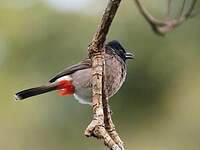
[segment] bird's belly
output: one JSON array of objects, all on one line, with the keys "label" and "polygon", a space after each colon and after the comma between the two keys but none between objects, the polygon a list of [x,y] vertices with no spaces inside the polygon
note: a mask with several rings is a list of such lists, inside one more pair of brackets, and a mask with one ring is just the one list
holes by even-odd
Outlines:
[{"label": "bird's belly", "polygon": [[125,63],[121,60],[120,62],[120,60],[115,58],[116,57],[110,57],[108,60],[107,58],[105,71],[106,75],[106,87],[108,95],[109,98],[113,96],[113,95],[117,93],[117,92],[121,87],[124,82],[124,81],[126,77],[126,67]]},{"label": "bird's belly", "polygon": [[[112,57],[108,59],[106,59],[106,67],[105,71],[106,77],[106,86],[108,97],[110,98],[119,90],[123,83],[125,79],[126,75],[126,66],[123,64],[118,60]],[[88,69],[80,70],[72,74],[73,82],[74,87],[75,85],[75,93],[74,95],[75,97],[80,103],[85,104],[91,104],[92,100],[92,80],[91,82],[92,76],[92,69],[90,68]]]},{"label": "bird's belly", "polygon": [[74,95],[75,99],[79,101],[79,103],[83,104],[87,104],[91,105],[93,103],[91,102],[92,96],[92,92],[91,88],[80,88],[75,90],[77,91],[74,93]]},{"label": "bird's belly", "polygon": [[91,104],[92,91],[91,88],[92,87],[91,80],[92,76],[91,69],[83,69],[85,70],[80,70],[76,72],[72,75],[73,80],[73,84],[75,87],[75,92],[74,94],[75,98],[80,102],[78,103],[87,104]]}]

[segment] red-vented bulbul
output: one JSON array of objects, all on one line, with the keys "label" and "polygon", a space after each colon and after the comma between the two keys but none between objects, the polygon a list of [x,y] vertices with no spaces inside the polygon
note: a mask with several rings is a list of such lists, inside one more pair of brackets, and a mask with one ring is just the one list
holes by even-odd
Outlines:
[{"label": "red-vented bulbul", "polygon": [[[54,77],[50,79],[48,84],[43,86],[32,88],[25,90],[22,91],[15,94],[15,99],[18,100],[22,100],[29,97],[37,95],[56,90],[58,90],[58,94],[61,96],[65,96],[74,95],[74,96],[80,103],[85,104],[91,104],[92,94],[92,63],[91,59],[87,58],[86,59],[77,64],[70,67],[59,73]],[[105,68],[106,82],[106,86],[109,98],[113,96],[120,88],[124,82],[126,77],[127,68],[126,67],[126,60],[129,59],[133,59],[134,55],[131,53],[126,53],[125,49],[122,46],[118,41],[114,40],[104,45],[105,51]]]}]

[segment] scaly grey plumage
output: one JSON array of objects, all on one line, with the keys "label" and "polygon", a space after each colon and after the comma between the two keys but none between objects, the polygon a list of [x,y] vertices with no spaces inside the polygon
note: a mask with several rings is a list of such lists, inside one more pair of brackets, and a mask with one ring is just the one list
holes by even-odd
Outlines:
[{"label": "scaly grey plumage", "polygon": [[[54,90],[61,90],[58,88],[59,82],[59,81],[66,80],[70,80],[75,88],[74,93],[73,93],[76,99],[81,103],[85,104],[89,104],[91,103],[92,95],[92,63],[91,59],[87,58],[86,59],[77,64],[70,67],[59,73],[49,80],[49,85],[37,87],[38,88],[33,88],[16,93],[15,97],[17,100],[20,99],[24,99],[32,96],[37,95],[48,92]],[[118,41],[112,41],[105,45],[105,57],[104,55],[105,61],[105,66],[106,86],[109,98],[113,96],[120,88],[124,82],[126,77],[126,71],[127,69],[126,64],[126,60],[128,59],[132,59],[134,55],[130,53],[126,53],[125,49],[124,49]]]}]

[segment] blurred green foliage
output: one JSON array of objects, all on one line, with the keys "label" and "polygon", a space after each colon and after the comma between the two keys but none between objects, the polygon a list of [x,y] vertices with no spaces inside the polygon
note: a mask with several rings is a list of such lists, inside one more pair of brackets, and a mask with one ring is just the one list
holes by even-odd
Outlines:
[{"label": "blurred green foliage", "polygon": [[[9,6],[5,5],[5,1],[1,0],[0,3],[0,89],[0,149],[5,150],[54,150],[79,149],[96,150],[105,149],[102,143],[92,139],[88,139],[84,137],[83,132],[85,128],[91,120],[91,108],[77,103],[73,97],[58,97],[55,92],[32,98],[26,101],[16,102],[13,99],[13,94],[21,89],[46,83],[50,77],[64,68],[76,63],[87,56],[87,47],[97,27],[101,14],[93,12],[97,6],[94,5],[90,13],[74,12],[60,12],[50,7],[45,3],[36,0],[29,5],[24,6],[22,1]],[[200,18],[198,15],[174,31],[163,38],[159,37],[152,32],[149,26],[140,15],[137,9],[132,1],[124,1],[120,7],[119,11],[112,25],[108,39],[118,39],[131,52],[136,52],[136,59],[128,62],[128,76],[125,84],[118,94],[111,99],[111,106],[114,113],[113,118],[116,124],[118,130],[126,144],[127,149],[148,150],[200,150],[200,66],[200,32],[199,28],[200,24]],[[147,3],[147,5],[154,13],[159,15],[163,10],[157,5]]]}]

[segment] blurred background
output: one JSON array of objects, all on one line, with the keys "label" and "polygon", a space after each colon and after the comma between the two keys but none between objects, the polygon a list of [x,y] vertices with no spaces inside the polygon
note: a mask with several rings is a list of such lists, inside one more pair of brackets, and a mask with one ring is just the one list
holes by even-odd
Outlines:
[{"label": "blurred background", "polygon": [[[99,150],[106,149],[103,143],[92,138],[88,140],[83,134],[85,129],[91,120],[92,112],[89,106],[82,105],[75,101],[73,97],[58,97],[55,92],[32,98],[26,101],[15,102],[13,98],[14,93],[18,91],[29,87],[47,83],[48,79],[64,68],[78,62],[87,56],[87,47],[90,42],[100,20],[102,13],[106,6],[107,0],[100,1],[98,0],[0,0],[0,113],[0,150],[65,150],[70,149]],[[122,2],[119,10],[115,18],[108,36],[108,40],[117,39],[131,52],[136,52],[136,59],[128,62],[128,76],[126,82],[120,91],[111,99],[111,105],[113,112],[113,119],[120,134],[126,145],[126,149],[131,150],[200,150],[200,66],[200,29],[199,2],[195,9],[196,17],[187,21],[181,26],[163,38],[156,35],[151,31],[150,27],[139,13],[135,3],[131,0],[127,0]],[[166,1],[161,1],[157,0],[151,1],[145,0],[144,4],[153,14],[161,17],[164,16]],[[174,16],[180,8],[183,0],[178,0],[173,2],[173,11],[172,16]]]}]

